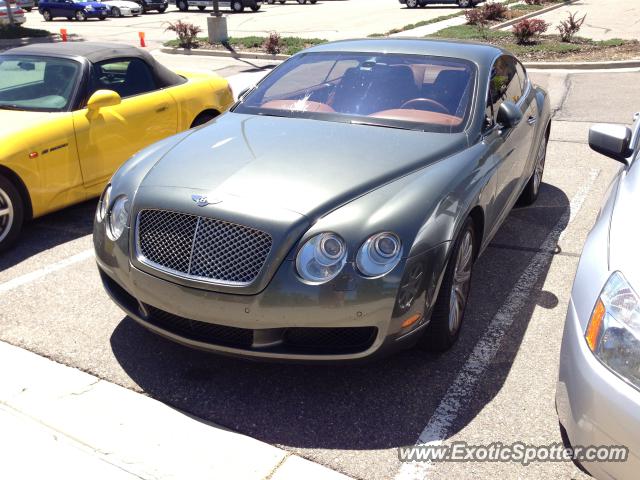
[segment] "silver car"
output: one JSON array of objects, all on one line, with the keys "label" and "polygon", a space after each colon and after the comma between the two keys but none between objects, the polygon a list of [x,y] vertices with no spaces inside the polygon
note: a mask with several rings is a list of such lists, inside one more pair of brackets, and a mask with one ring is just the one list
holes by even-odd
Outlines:
[{"label": "silver car", "polygon": [[626,446],[630,452],[625,462],[593,462],[581,461],[580,465],[597,478],[637,478],[640,466],[640,322],[640,251],[637,247],[640,231],[637,211],[640,200],[640,121],[636,121],[633,131],[627,127],[614,125],[597,125],[590,128],[589,145],[596,151],[621,162],[624,166],[609,187],[604,204],[594,227],[588,237],[579,263],[568,309],[561,352],[559,378],[556,395],[556,405],[565,440],[574,447],[596,445]]}]

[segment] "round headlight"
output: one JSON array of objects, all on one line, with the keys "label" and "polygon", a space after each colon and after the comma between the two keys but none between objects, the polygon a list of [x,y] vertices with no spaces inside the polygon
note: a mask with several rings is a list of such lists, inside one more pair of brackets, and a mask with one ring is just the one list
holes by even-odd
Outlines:
[{"label": "round headlight", "polygon": [[296,260],[296,267],[299,274],[306,281],[317,284],[328,282],[338,275],[346,263],[347,251],[345,243],[343,239],[337,235],[332,233],[323,233],[313,237],[306,242],[298,253]]},{"label": "round headlight", "polygon": [[116,199],[110,212],[108,218],[108,227],[107,231],[111,240],[115,241],[121,236],[128,222],[129,214],[129,202],[127,197],[123,195]]},{"label": "round headlight", "polygon": [[396,234],[389,232],[383,232],[371,236],[362,246],[359,250],[356,257],[356,264],[359,271],[367,277],[380,277],[390,272],[397,265],[401,258],[402,252],[402,246],[400,240]]},{"label": "round headlight", "polygon": [[105,219],[108,209],[110,203],[111,185],[108,185],[105,189],[99,201],[96,216],[97,216],[97,220],[101,222]]}]

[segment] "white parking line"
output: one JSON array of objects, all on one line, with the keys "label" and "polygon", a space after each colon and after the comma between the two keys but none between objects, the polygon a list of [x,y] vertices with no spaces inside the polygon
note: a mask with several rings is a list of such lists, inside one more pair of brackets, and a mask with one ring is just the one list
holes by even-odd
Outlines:
[{"label": "white parking line", "polygon": [[8,292],[22,286],[38,280],[51,273],[55,272],[82,261],[93,257],[94,253],[94,249],[88,249],[77,254],[57,262],[34,271],[10,280],[4,283],[0,284],[0,295]]},{"label": "white parking line", "polygon": [[[516,317],[522,310],[533,286],[547,266],[551,253],[563,237],[566,230],[579,212],[600,171],[599,169],[592,169],[587,180],[571,200],[569,210],[565,212],[546,238],[540,248],[540,252],[536,254],[519,279],[506,300],[491,321],[462,368],[446,392],[415,445],[442,445],[449,432],[449,430],[461,411],[472,397],[478,382],[494,357],[500,346],[502,339]],[[417,462],[415,463],[404,463],[396,476],[396,480],[424,480],[433,466],[433,462]]]}]

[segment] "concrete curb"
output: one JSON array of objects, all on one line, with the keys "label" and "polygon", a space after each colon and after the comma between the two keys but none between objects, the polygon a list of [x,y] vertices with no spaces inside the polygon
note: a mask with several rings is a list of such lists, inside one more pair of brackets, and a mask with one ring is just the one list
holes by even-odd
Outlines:
[{"label": "concrete curb", "polygon": [[[49,465],[48,478],[92,478],[93,466],[102,462],[127,474],[126,478],[137,478],[147,480],[236,478],[246,480],[287,479],[349,480],[346,476],[318,464],[305,460],[266,443],[198,420],[153,399],[6,343],[0,341],[0,364],[12,366],[0,371],[0,419],[7,418],[7,409],[35,422],[33,440],[46,436],[63,439],[66,444],[84,451],[90,461],[76,464]],[[5,445],[1,454],[17,458],[26,454],[24,441],[17,445]],[[5,437],[12,438],[11,432],[3,431]]]},{"label": "concrete curb", "polygon": [[0,47],[16,47],[33,44],[44,43],[51,43],[59,41],[59,34],[53,34],[46,37],[31,37],[15,39],[0,39]]},{"label": "concrete curb", "polygon": [[159,51],[169,54],[178,54],[198,56],[230,57],[236,59],[249,59],[272,60],[286,60],[291,56],[282,54],[278,55],[274,55],[259,53],[237,53],[221,50],[189,49],[173,47],[162,47]]},{"label": "concrete curb", "polygon": [[501,23],[490,27],[490,29],[497,30],[513,25],[525,19],[531,18],[542,15],[550,11],[570,5],[580,0],[565,0],[564,2],[555,4],[550,6],[530,13]]},{"label": "concrete curb", "polygon": [[529,69],[533,69],[556,70],[560,69],[565,70],[600,70],[613,69],[636,68],[640,68],[640,59],[636,59],[634,60],[615,61],[603,62],[523,62],[524,66]]}]

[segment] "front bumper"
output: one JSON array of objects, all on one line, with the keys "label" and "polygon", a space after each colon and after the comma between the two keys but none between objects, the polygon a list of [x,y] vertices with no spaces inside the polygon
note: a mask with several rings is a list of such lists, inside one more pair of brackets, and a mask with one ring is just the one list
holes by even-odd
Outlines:
[{"label": "front bumper", "polygon": [[[185,345],[218,353],[242,357],[303,362],[347,361],[376,358],[413,345],[426,325],[425,316],[409,327],[402,327],[402,323],[410,317],[424,313],[426,305],[431,304],[439,282],[448,244],[438,245],[417,259],[405,259],[387,276],[377,279],[365,279],[356,275],[351,264],[346,266],[342,275],[325,285],[307,285],[298,280],[294,261],[284,260],[264,290],[252,295],[224,293],[179,284],[136,268],[119,244],[106,239],[97,226],[94,236],[97,262],[105,289],[114,301],[132,318],[152,331]],[[396,310],[396,298],[405,266],[418,261],[433,268],[425,277],[427,281],[408,309]]]},{"label": "front bumper", "polygon": [[640,435],[640,392],[624,382],[597,360],[587,346],[572,298],[570,302],[565,326],[561,353],[559,379],[556,392],[556,405],[560,422],[566,430],[572,446],[608,445],[615,446],[626,446],[629,450],[629,459],[625,462],[579,462],[597,479],[624,478],[635,478],[640,468]]}]

